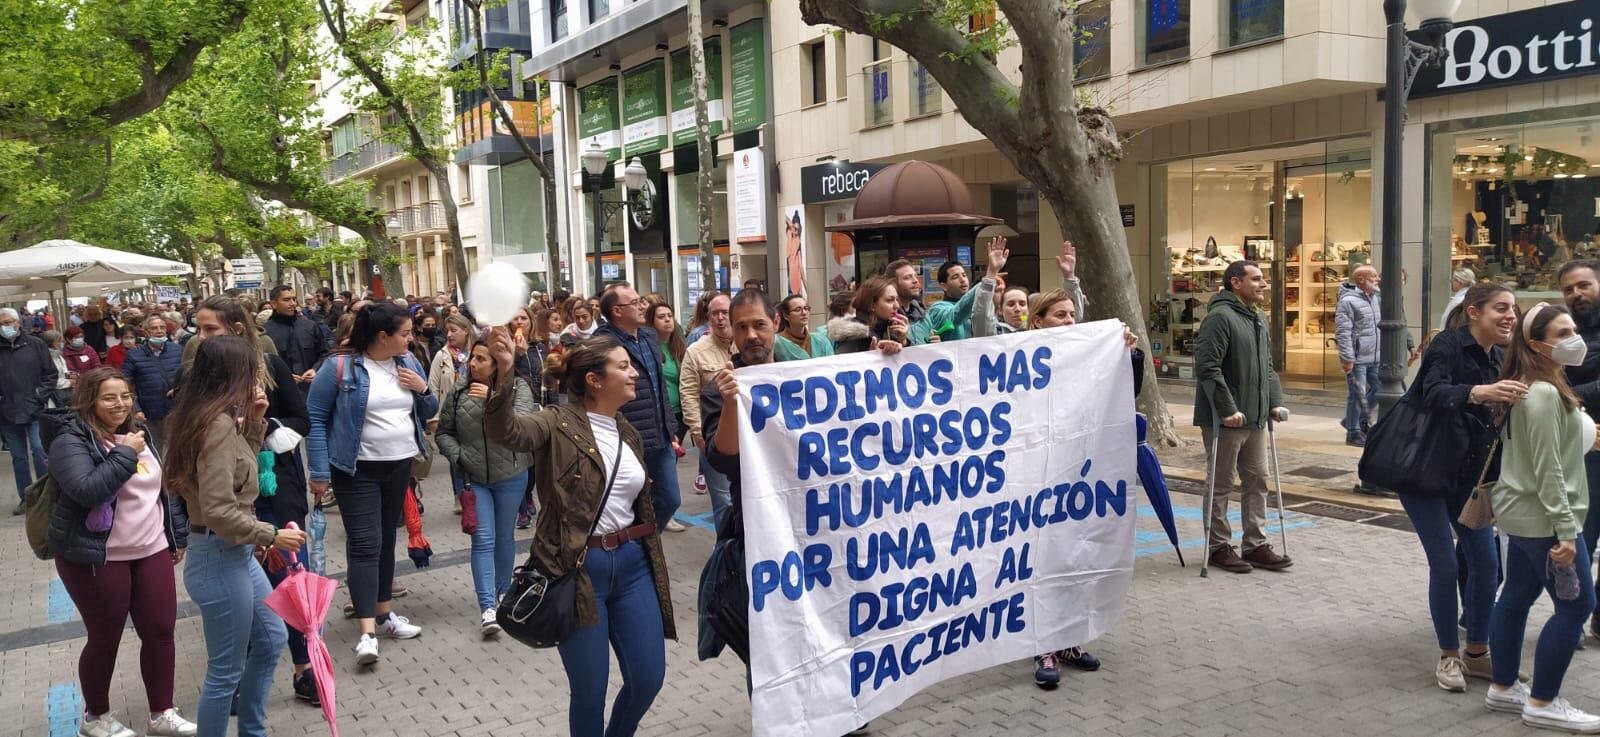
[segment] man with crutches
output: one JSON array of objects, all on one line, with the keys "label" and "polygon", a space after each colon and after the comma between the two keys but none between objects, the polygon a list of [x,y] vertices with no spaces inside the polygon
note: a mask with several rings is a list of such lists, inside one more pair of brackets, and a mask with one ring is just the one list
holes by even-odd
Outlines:
[{"label": "man with crutches", "polygon": [[[1196,341],[1195,360],[1196,381],[1195,424],[1201,428],[1208,458],[1208,490],[1206,504],[1207,556],[1202,565],[1202,576],[1210,565],[1235,573],[1247,573],[1256,568],[1281,571],[1291,567],[1291,559],[1274,551],[1265,537],[1268,485],[1269,421],[1287,419],[1281,387],[1273,366],[1266,317],[1258,308],[1269,288],[1259,267],[1251,261],[1237,261],[1224,270],[1224,289],[1212,298]],[[1234,550],[1227,511],[1236,472],[1238,476],[1244,553]]]}]

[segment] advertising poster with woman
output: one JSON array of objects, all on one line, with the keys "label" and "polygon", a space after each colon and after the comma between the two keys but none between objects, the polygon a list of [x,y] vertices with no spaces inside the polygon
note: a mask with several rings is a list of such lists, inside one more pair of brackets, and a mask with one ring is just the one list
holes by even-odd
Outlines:
[{"label": "advertising poster with woman", "polygon": [[783,233],[783,243],[785,263],[785,287],[787,294],[806,295],[803,225],[803,209],[799,206],[788,206],[784,208]]}]

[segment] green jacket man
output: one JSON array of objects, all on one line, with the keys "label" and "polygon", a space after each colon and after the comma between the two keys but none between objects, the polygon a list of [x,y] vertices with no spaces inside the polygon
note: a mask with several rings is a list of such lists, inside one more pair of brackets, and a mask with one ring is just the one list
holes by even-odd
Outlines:
[{"label": "green jacket man", "polygon": [[[1225,290],[1212,297],[1196,340],[1195,357],[1196,394],[1194,417],[1195,425],[1208,428],[1213,424],[1212,405],[1214,401],[1218,422],[1237,413],[1244,413],[1244,428],[1265,428],[1271,408],[1283,406],[1284,399],[1279,379],[1274,369],[1266,316],[1256,306],[1244,304],[1232,290]],[[1207,401],[1208,389],[1211,401]]]}]

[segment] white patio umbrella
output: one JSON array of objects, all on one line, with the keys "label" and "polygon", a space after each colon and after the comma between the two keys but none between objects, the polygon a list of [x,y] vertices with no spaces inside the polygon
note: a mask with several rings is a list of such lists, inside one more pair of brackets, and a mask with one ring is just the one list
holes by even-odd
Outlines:
[{"label": "white patio umbrella", "polygon": [[[59,239],[44,241],[27,248],[0,254],[0,287],[25,287],[32,293],[68,291],[68,284],[124,282],[134,279],[188,274],[193,270],[189,264],[128,252],[98,247],[71,240]],[[64,313],[65,293],[59,308]]]}]

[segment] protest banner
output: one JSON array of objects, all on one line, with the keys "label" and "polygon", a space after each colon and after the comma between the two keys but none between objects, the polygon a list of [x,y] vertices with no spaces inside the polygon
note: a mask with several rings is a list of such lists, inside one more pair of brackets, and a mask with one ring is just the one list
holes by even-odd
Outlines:
[{"label": "protest banner", "polygon": [[836,737],[945,679],[1095,640],[1119,618],[1132,577],[1135,510],[1135,415],[1129,359],[1118,322],[1104,322],[916,347],[889,358],[875,352],[766,366],[739,369],[740,444],[752,662],[753,733],[757,737]]}]

